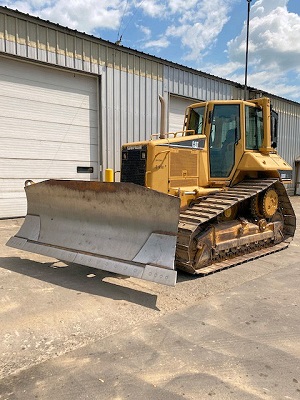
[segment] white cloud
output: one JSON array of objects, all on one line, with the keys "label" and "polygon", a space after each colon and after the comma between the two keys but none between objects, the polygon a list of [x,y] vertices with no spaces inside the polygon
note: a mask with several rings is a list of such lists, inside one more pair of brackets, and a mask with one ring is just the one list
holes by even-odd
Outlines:
[{"label": "white cloud", "polygon": [[169,7],[171,12],[174,13],[182,13],[183,10],[189,10],[194,9],[194,7],[200,2],[197,0],[188,0],[184,1],[180,0],[169,0]]},{"label": "white cloud", "polygon": [[175,37],[179,37],[184,49],[188,49],[188,51],[185,55],[185,59],[194,61],[199,59],[214,44],[223,28],[226,23],[229,19],[230,4],[234,4],[234,0],[230,2],[227,0],[204,0],[196,2],[192,0],[187,0],[184,6],[180,9],[178,0],[171,0],[170,5],[171,9],[178,12],[182,12],[179,18],[180,25],[172,25],[168,28],[166,33],[169,38]]},{"label": "white cloud", "polygon": [[229,61],[229,62],[222,64],[217,65],[213,64],[205,64],[205,71],[213,75],[220,77],[229,77],[229,75],[232,79],[234,73],[241,68],[241,64],[236,62],[233,62]]},{"label": "white cloud", "polygon": [[182,48],[182,60],[198,61],[200,57],[204,56],[208,50],[212,47],[225,24],[229,19],[229,13],[232,5],[240,0],[187,0],[183,2],[180,0],[166,0],[162,1],[154,0],[143,0],[134,4],[143,10],[144,14],[153,17],[164,22],[165,31],[158,32],[157,37],[150,40],[149,36],[144,39],[145,41],[143,48],[167,48],[176,37],[181,42]]},{"label": "white cloud", "polygon": [[170,42],[165,37],[161,37],[160,39],[149,41],[146,43],[145,43],[143,47],[146,49],[147,48],[158,48],[156,49],[167,48],[169,46]]},{"label": "white cloud", "polygon": [[[247,79],[248,86],[283,97],[299,101],[299,85],[296,80],[291,84],[284,73],[277,68],[265,68],[256,71],[252,70],[248,75],[248,81]],[[234,81],[243,85],[245,80],[245,68],[244,63],[234,62],[230,61],[221,65],[206,64],[203,68],[207,73]]]},{"label": "white cloud", "polygon": [[144,39],[142,40],[149,40],[151,37],[151,29],[148,27],[142,25],[136,24],[136,26],[144,35]]},{"label": "white cloud", "polygon": [[[146,17],[165,22],[163,26],[150,43],[146,43],[144,47],[167,47],[173,38],[178,38],[182,44],[183,58],[191,61],[198,60],[215,42],[224,25],[228,21],[231,5],[241,0],[186,0],[182,3],[182,0],[100,0],[41,0],[15,1],[11,0],[6,2],[0,1],[0,4],[23,11],[77,30],[93,33],[98,29],[118,30],[125,17],[133,18],[139,13]],[[146,35],[142,40],[147,41],[151,39],[151,31],[140,24],[139,29]]]},{"label": "white cloud", "polygon": [[49,20],[53,22],[59,23],[64,26],[86,32],[91,33],[98,28],[117,29],[126,6],[126,0],[74,0],[70,1],[64,0],[51,1],[35,0],[30,0],[28,1],[1,1],[0,4],[27,13],[38,16],[43,19]]},{"label": "white cloud", "polygon": [[256,16],[263,16],[268,14],[272,12],[275,8],[280,7],[286,7],[289,1],[290,0],[275,0],[271,1],[261,0],[257,0],[254,5],[253,7],[253,11],[258,15]]},{"label": "white cloud", "polygon": [[163,2],[156,0],[140,0],[142,1],[136,3],[136,7],[138,7],[143,10],[145,14],[155,18],[156,17],[160,17],[164,14],[166,10],[166,6]]},{"label": "white cloud", "polygon": [[[245,0],[100,0],[12,0],[4,1],[0,0],[0,4],[81,31],[98,35],[102,28],[120,33],[130,46],[136,46],[142,50],[151,48],[154,55],[163,49],[170,48],[170,55],[172,50],[171,45],[177,46],[177,54],[174,53],[174,60],[197,67],[212,74],[239,82],[243,84],[244,80],[245,46],[246,28],[245,24],[239,35],[228,42],[226,52],[227,62],[215,66],[211,61],[207,64],[207,59],[213,59],[215,45],[222,42],[223,29],[230,20],[233,7],[240,7]],[[300,79],[300,15],[288,11],[289,0],[256,0],[251,3],[250,37],[249,50],[249,85],[284,96],[299,98],[294,83],[288,85],[287,74],[293,75],[298,83]]]},{"label": "white cloud", "polygon": [[[296,39],[300,37],[300,16],[294,13],[289,12],[287,8],[288,0],[257,0],[251,9],[249,48],[249,69],[248,84],[253,87],[260,88],[266,91],[291,98],[300,96],[297,92],[297,85],[288,85],[287,81],[285,77],[288,72],[300,73],[300,42]],[[243,69],[245,58],[245,47],[246,27],[245,25],[240,35],[228,42],[228,55],[231,65],[235,64],[236,68],[221,76],[243,83],[244,79],[243,73]]]},{"label": "white cloud", "polygon": [[256,72],[252,73],[249,77],[249,85],[256,88],[261,89],[267,92],[275,94],[282,97],[286,97],[291,99],[295,98],[299,98],[299,87],[296,83],[293,85],[289,83],[284,74],[280,71],[276,72],[274,69],[273,71],[267,70],[262,70],[264,71]]},{"label": "white cloud", "polygon": [[[249,53],[249,60],[256,63],[257,68],[267,68],[270,66],[277,67],[281,70],[299,69],[300,41],[296,39],[300,37],[300,16],[290,12],[289,13],[286,6],[289,0],[273,0],[271,9],[269,0],[260,0],[256,2],[251,11]],[[236,61],[240,61],[244,58],[245,50],[245,26],[240,35],[228,43],[228,53],[231,60]]]}]

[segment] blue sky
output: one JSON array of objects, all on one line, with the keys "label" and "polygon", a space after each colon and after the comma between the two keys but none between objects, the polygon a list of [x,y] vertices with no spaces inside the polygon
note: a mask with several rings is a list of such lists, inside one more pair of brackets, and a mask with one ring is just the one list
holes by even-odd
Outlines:
[{"label": "blue sky", "polygon": [[[21,11],[94,35],[113,42],[121,39],[121,45],[135,49],[215,75],[242,83],[244,82],[245,42],[246,33],[245,26],[247,15],[247,0],[70,0],[52,0],[4,1],[0,0],[0,4]],[[296,101],[300,102],[300,0],[251,0],[249,56],[249,70],[248,85]]]}]

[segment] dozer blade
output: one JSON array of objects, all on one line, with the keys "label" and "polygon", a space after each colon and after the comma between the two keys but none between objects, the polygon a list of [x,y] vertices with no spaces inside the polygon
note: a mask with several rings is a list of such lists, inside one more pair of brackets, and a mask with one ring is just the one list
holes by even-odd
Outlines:
[{"label": "dozer blade", "polygon": [[69,262],[86,265],[91,267],[168,285],[175,285],[177,273],[174,269],[174,263],[180,204],[180,199],[144,187],[129,183],[103,183],[97,182],[49,180],[39,183],[30,185],[25,187],[27,199],[27,215],[19,232],[7,242],[8,246],[52,257]]}]

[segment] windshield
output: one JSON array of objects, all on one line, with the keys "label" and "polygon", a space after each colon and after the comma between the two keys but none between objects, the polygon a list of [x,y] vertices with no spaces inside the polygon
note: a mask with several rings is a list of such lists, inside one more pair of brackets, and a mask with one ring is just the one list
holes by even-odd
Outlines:
[{"label": "windshield", "polygon": [[190,111],[189,126],[186,128],[189,130],[194,130],[195,132],[195,134],[202,134],[203,132],[203,124],[204,120],[205,106],[201,106],[203,107],[191,108]]}]

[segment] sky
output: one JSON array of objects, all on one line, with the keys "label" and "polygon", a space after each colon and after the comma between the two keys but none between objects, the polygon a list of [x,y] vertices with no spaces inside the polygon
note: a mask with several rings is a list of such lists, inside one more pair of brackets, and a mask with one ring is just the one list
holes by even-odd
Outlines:
[{"label": "sky", "polygon": [[[0,5],[15,9],[112,42],[120,41],[121,45],[221,77],[244,84],[246,29],[248,0],[32,0],[0,1]],[[250,7],[248,85],[300,103],[300,0],[251,0]]]}]

